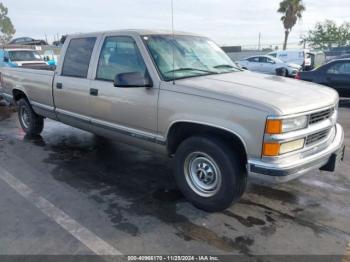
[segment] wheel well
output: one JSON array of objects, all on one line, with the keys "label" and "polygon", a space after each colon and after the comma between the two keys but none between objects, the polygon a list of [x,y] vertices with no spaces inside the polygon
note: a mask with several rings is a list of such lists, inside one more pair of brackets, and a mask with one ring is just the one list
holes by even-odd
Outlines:
[{"label": "wheel well", "polygon": [[215,136],[223,140],[234,147],[240,149],[236,151],[239,153],[241,162],[245,165],[247,162],[247,157],[245,147],[241,139],[236,135],[228,131],[222,129],[201,124],[182,122],[173,125],[170,130],[168,134],[167,141],[167,146],[168,154],[171,155],[175,154],[179,145],[186,139],[192,136]]},{"label": "wheel well", "polygon": [[26,94],[22,91],[17,89],[14,89],[12,93],[13,93],[13,100],[16,102],[20,100],[22,98],[26,98],[27,100],[27,98]]}]

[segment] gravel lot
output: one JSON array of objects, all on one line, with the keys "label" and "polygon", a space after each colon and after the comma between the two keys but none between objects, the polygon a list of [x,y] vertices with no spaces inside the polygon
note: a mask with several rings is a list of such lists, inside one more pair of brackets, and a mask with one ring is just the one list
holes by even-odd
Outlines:
[{"label": "gravel lot", "polygon": [[195,208],[186,201],[176,188],[171,171],[172,161],[161,156],[97,137],[89,133],[47,120],[42,136],[32,139],[27,138],[19,127],[16,114],[12,108],[0,104],[0,254],[93,254],[102,249],[108,254],[115,252],[126,254],[222,254],[260,255],[273,254],[313,254],[344,255],[350,240],[350,101],[341,101],[340,120],[345,130],[347,148],[344,162],[335,174],[315,171],[297,180],[281,185],[270,186],[251,182],[241,201],[224,212],[208,214]]}]

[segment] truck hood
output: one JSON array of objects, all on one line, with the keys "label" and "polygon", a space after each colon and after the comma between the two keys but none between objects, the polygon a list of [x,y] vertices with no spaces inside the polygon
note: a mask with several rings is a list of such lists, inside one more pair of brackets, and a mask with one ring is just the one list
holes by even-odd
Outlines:
[{"label": "truck hood", "polygon": [[45,65],[48,64],[44,61],[17,61],[12,63],[18,64],[16,65],[20,67],[24,65],[39,64]]},{"label": "truck hood", "polygon": [[339,99],[337,92],[327,87],[316,84],[288,78],[254,73],[247,71],[223,74],[211,75],[184,79],[176,81],[176,85],[184,86],[186,90],[200,91],[198,94],[233,102],[247,105],[248,106],[260,108],[275,114],[284,115],[306,112],[312,110],[323,108],[337,103]]}]

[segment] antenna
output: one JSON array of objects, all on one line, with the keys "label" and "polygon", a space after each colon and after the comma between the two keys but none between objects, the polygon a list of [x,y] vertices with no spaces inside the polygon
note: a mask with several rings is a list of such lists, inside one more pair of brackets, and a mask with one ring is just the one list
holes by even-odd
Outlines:
[{"label": "antenna", "polygon": [[173,74],[173,83],[175,86],[175,45],[174,47],[175,42],[174,27],[174,0],[171,0],[171,15],[172,37],[173,42],[172,45],[172,58]]}]

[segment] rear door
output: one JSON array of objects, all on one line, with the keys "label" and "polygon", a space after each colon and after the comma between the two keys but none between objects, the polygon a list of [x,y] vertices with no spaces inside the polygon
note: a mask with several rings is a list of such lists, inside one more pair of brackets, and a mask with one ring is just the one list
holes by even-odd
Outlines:
[{"label": "rear door", "polygon": [[75,120],[89,122],[89,116],[90,112],[89,107],[89,90],[91,81],[88,77],[91,59],[97,40],[97,36],[88,36],[86,37],[69,39],[69,43],[65,51],[64,60],[57,71],[58,73],[55,77],[53,85],[55,104],[58,118],[63,122],[71,122],[71,120]]}]

